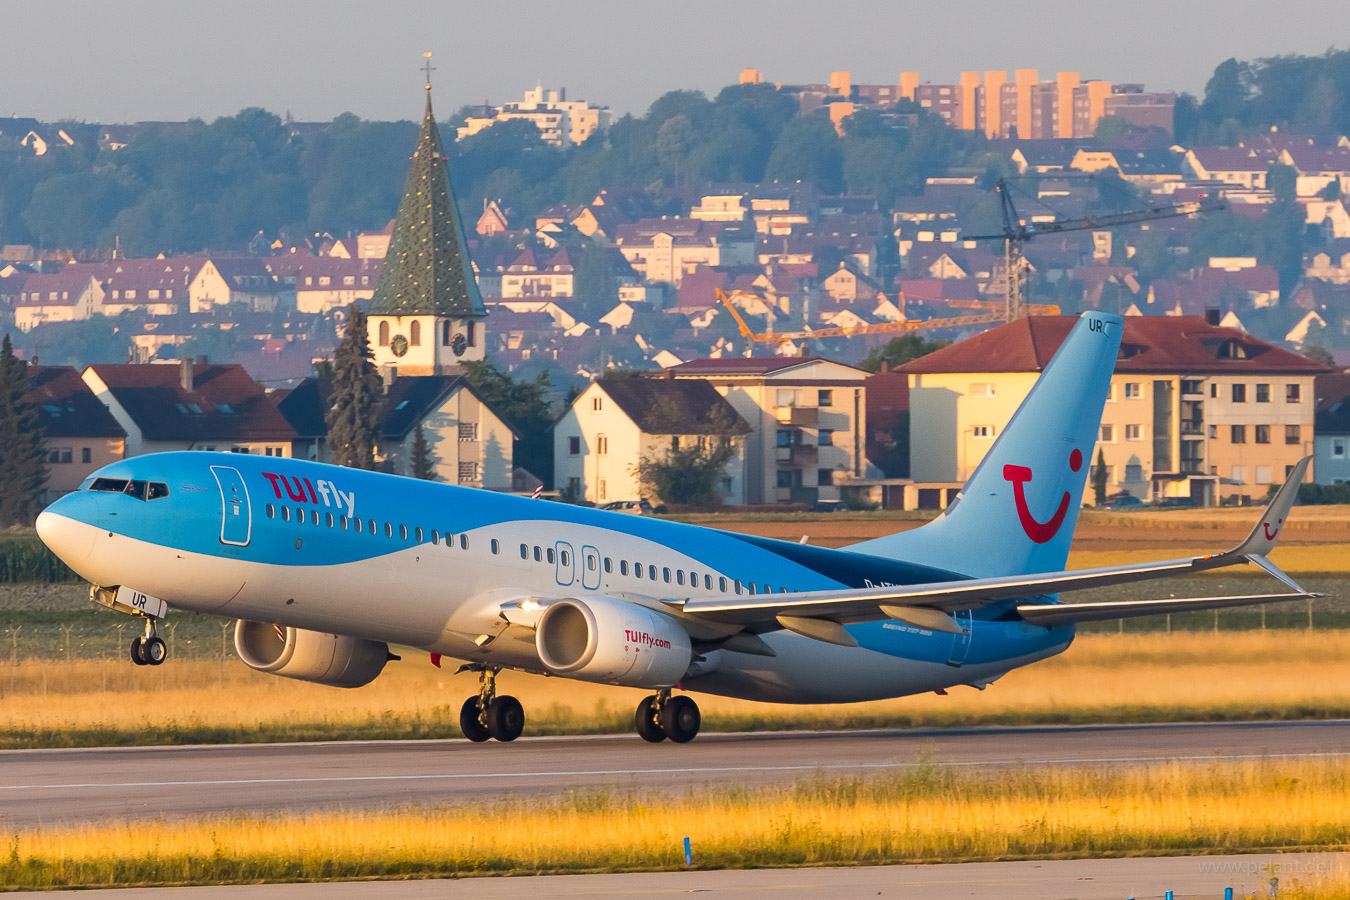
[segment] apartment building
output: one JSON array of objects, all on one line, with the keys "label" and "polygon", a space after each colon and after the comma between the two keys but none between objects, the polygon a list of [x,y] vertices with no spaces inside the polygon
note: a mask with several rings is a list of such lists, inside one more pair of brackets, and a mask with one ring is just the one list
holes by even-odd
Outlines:
[{"label": "apartment building", "polygon": [[546,90],[541,83],[534,89],[526,91],[522,100],[497,107],[476,107],[477,115],[470,115],[457,132],[458,139],[464,139],[500,121],[519,120],[529,121],[537,127],[543,140],[556,146],[569,146],[584,143],[594,132],[607,130],[612,121],[612,114],[608,106],[596,106],[584,101],[567,101],[565,88]]},{"label": "apartment building", "polygon": [[698,359],[668,369],[675,379],[704,379],[747,421],[752,431],[746,436],[745,491],[747,504],[838,502],[841,483],[870,476],[865,456],[866,418],[865,371],[815,356],[787,357]]},{"label": "apartment building", "polygon": [[[1202,505],[1258,502],[1302,457],[1313,452],[1313,379],[1326,368],[1234,329],[1217,326],[1203,317],[1128,317],[1092,463],[1101,451],[1108,474],[1108,495],[1124,491],[1144,499],[1185,498]],[[916,482],[964,482],[982,460],[1077,319],[1073,316],[1023,318],[916,360],[901,368],[909,378],[911,422],[911,474]]]}]

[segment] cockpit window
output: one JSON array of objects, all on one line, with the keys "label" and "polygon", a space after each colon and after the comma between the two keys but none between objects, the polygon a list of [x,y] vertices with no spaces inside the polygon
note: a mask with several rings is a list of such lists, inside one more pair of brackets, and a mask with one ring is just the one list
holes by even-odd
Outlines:
[{"label": "cockpit window", "polygon": [[95,491],[121,493],[125,491],[128,483],[125,479],[102,478],[102,477],[94,480],[89,489]]},{"label": "cockpit window", "polygon": [[144,501],[149,501],[169,496],[169,489],[167,483],[109,478],[95,478],[88,489],[92,491],[122,493]]}]

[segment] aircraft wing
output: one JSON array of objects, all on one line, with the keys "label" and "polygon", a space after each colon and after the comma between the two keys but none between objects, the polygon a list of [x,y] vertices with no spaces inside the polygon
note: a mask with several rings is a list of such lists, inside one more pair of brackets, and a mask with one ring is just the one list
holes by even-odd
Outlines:
[{"label": "aircraft wing", "polygon": [[1246,563],[1254,564],[1292,589],[1295,594],[1240,598],[1197,598],[1186,602],[1203,605],[1184,607],[1176,600],[1169,609],[1159,605],[1168,601],[1132,601],[1083,604],[1077,614],[1078,604],[1019,604],[1018,611],[1026,620],[1044,624],[1149,615],[1165,612],[1313,597],[1265,558],[1276,545],[1312,456],[1297,463],[1246,540],[1228,551],[1217,554],[1130,565],[897,586],[759,595],[747,597],[692,599],[671,603],[687,614],[727,624],[780,626],[825,640],[846,641],[837,624],[892,618],[929,630],[960,632],[959,628],[947,613],[979,607],[996,601],[1148,580]]}]

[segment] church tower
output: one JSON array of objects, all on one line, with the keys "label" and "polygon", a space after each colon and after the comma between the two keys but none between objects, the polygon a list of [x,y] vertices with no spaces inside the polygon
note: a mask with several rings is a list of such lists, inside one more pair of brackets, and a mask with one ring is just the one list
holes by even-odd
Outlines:
[{"label": "church tower", "polygon": [[445,154],[433,113],[428,83],[425,113],[379,282],[368,307],[368,325],[375,366],[395,368],[400,375],[433,375],[459,372],[461,362],[484,359],[486,339],[484,324],[487,314],[475,277],[447,172]]}]

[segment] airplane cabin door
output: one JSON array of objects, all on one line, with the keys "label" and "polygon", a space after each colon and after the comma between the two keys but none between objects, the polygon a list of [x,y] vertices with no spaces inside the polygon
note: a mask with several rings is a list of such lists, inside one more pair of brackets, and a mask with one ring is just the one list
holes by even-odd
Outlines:
[{"label": "airplane cabin door", "polygon": [[228,545],[245,546],[249,545],[251,534],[251,509],[247,488],[238,470],[232,467],[210,466],[221,492],[222,508],[221,542]]},{"label": "airplane cabin door", "polygon": [[961,634],[953,635],[953,643],[947,664],[954,667],[960,667],[964,662],[969,652],[972,636],[972,629],[973,623],[971,610],[963,610],[952,614],[956,624],[964,630]]},{"label": "airplane cabin door", "polygon": [[597,548],[590,546],[583,546],[581,563],[582,567],[581,576],[583,589],[594,590],[599,589],[601,581],[600,558]]},{"label": "airplane cabin door", "polygon": [[570,586],[575,581],[575,563],[571,545],[565,542],[557,542],[555,546],[556,574],[556,582],[562,586]]}]

